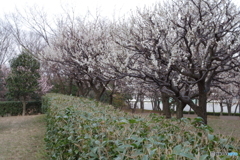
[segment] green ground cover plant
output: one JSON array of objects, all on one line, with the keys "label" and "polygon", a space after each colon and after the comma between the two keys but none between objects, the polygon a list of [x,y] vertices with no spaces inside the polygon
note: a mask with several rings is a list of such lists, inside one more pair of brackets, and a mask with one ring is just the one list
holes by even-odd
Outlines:
[{"label": "green ground cover plant", "polygon": [[214,159],[237,159],[238,157],[223,156],[211,157],[210,152],[238,152],[240,144],[238,139],[213,134],[211,127],[202,124],[202,118],[196,118],[192,120],[189,118],[182,118],[181,120],[173,119],[168,120],[156,114],[151,114],[145,117],[122,112],[111,106],[105,105],[96,101],[91,101],[87,99],[61,95],[57,94],[47,94],[43,99],[43,105],[46,110],[47,107],[47,133],[45,139],[49,156],[53,159],[66,160],[84,159],[93,160],[98,159],[105,160],[112,159],[119,160],[142,159],[140,160],[155,159],[168,159],[172,160],[191,159],[197,160]]}]

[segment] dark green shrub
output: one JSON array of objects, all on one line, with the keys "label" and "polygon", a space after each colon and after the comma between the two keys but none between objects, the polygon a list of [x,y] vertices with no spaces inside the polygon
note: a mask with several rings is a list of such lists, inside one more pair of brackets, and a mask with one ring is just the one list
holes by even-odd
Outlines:
[{"label": "dark green shrub", "polygon": [[[22,103],[18,101],[3,101],[1,102],[0,103],[0,114],[1,116],[10,115],[14,116],[19,115],[23,114],[22,113]],[[26,113],[27,115],[31,115],[35,114],[42,113],[41,105],[41,101],[29,101],[26,106]]]},{"label": "dark green shrub", "polygon": [[[220,116],[220,112],[214,112],[216,113],[211,112],[207,112],[207,116],[208,115]],[[195,112],[193,111],[189,112],[187,111],[183,111],[183,114],[195,114]],[[228,116],[228,113],[222,113],[223,116]],[[238,113],[236,113],[236,116],[240,116],[240,114]],[[234,114],[233,112],[232,114]]]}]

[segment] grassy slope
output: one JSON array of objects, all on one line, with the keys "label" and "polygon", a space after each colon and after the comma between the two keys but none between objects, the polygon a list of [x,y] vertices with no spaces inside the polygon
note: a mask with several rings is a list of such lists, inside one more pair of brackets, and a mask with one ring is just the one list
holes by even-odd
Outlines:
[{"label": "grassy slope", "polygon": [[0,160],[9,160],[7,159],[16,160],[37,160],[46,159],[45,154],[45,149],[44,136],[46,131],[45,124],[45,115],[36,115],[34,116],[27,116],[1,117],[0,120],[0,155]]}]

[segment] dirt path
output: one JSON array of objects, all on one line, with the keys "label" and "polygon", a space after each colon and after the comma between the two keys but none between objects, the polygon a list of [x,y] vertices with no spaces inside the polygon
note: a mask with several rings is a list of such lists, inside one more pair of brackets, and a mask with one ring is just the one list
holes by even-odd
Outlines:
[{"label": "dirt path", "polygon": [[45,125],[45,115],[36,115],[32,116],[22,116],[4,117],[0,117],[0,160],[38,160],[45,159],[44,157],[45,153],[44,146],[45,148],[44,139],[44,135],[46,130]]}]

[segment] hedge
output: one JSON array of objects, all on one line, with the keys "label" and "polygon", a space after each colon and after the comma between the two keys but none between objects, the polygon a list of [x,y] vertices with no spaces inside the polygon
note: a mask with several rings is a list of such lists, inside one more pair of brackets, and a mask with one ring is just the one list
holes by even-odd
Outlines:
[{"label": "hedge", "polygon": [[[208,115],[220,116],[222,114],[219,112],[214,112],[216,113],[211,112],[207,112],[207,116]],[[189,111],[191,112],[187,111],[183,111],[183,114],[195,114],[195,112],[193,111]],[[237,114],[234,113],[229,114],[232,116],[232,115],[236,116],[240,116],[240,113],[235,113]],[[224,113],[226,112],[222,113],[223,116],[228,116],[228,113]]]},{"label": "hedge", "polygon": [[[0,115],[2,116],[9,115],[14,116],[23,114],[22,113],[22,103],[19,101],[1,101],[0,104]],[[26,110],[26,115],[32,115],[40,113],[42,113],[41,105],[42,107],[42,105],[41,101],[29,101],[28,103],[27,101]]]},{"label": "hedge", "polygon": [[[151,114],[147,117],[138,116],[122,112],[109,105],[104,105],[96,101],[91,101],[87,99],[61,95],[57,94],[47,94],[44,98],[43,102],[45,107],[47,107],[47,131],[45,139],[49,156],[53,159],[62,160],[97,160],[95,159],[107,160],[111,159],[116,160],[123,160],[141,159],[139,160],[156,159],[161,160],[168,159],[172,160],[177,159],[179,160],[188,159],[202,160],[207,159],[216,159],[216,157],[211,157],[211,152],[238,152],[239,140],[230,137],[226,137],[213,134],[211,127],[202,124],[202,119],[199,117],[192,120],[189,118],[183,118],[179,120],[175,119],[166,119],[156,114]],[[236,159],[236,157],[220,156],[221,159]]]}]

